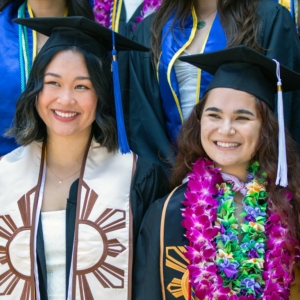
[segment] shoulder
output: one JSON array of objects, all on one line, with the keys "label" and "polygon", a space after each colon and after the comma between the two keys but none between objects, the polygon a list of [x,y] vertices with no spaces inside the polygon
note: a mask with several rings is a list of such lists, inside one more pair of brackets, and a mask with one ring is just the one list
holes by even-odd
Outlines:
[{"label": "shoulder", "polygon": [[28,156],[32,157],[31,156],[37,153],[40,153],[42,148],[42,143],[36,142],[34,142],[29,145],[25,146],[21,146],[15,149],[9,153],[5,155],[0,157],[0,162],[4,164],[7,163],[11,164],[12,165],[15,163],[17,163],[24,158]]},{"label": "shoulder", "polygon": [[165,202],[166,210],[170,213],[180,212],[181,208],[183,208],[183,204],[182,203],[185,199],[185,194],[187,187],[187,183],[184,184],[180,186],[179,186],[172,191],[166,198]]},{"label": "shoulder", "polygon": [[145,218],[155,219],[155,218],[160,216],[164,213],[168,213],[168,215],[175,215],[172,213],[178,214],[178,212],[181,216],[181,208],[183,208],[184,195],[186,191],[187,185],[187,183],[175,188],[172,192],[165,196],[157,200],[149,207],[149,211],[147,213],[147,217]]},{"label": "shoulder", "polygon": [[151,33],[151,28],[153,21],[154,18],[156,14],[154,13],[152,13],[152,14],[146,17],[142,22],[137,25],[133,33],[133,39],[139,42],[144,44],[145,46],[149,46],[150,44]]},{"label": "shoulder", "polygon": [[257,11],[258,15],[262,18],[271,17],[273,16],[274,17],[279,14],[286,14],[290,16],[290,13],[285,6],[282,5],[277,3],[272,0],[260,0],[259,3]]},{"label": "shoulder", "polygon": [[153,161],[149,159],[142,157],[138,156],[140,157],[137,157],[137,162],[136,166],[135,177],[139,177],[139,179],[142,179],[151,176],[162,176],[167,178],[169,176],[168,175],[160,164]]}]

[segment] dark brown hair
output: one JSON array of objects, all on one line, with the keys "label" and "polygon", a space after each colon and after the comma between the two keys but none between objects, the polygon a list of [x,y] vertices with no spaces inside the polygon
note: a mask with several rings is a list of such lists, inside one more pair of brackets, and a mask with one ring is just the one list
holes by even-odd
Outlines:
[{"label": "dark brown hair", "polygon": [[[295,197],[289,202],[285,199],[284,194],[285,189],[275,184],[277,172],[278,154],[278,123],[277,119],[269,107],[264,102],[256,99],[256,108],[262,123],[261,128],[260,139],[255,153],[253,156],[253,161],[258,161],[262,170],[266,172],[270,182],[268,185],[267,190],[275,208],[284,218],[287,222],[293,236],[300,239],[300,226],[299,222],[300,208],[300,190],[299,186],[300,178],[300,164],[297,145],[286,131],[286,144],[288,163],[288,180],[289,182],[288,189]],[[171,177],[172,186],[180,185],[182,181],[192,170],[193,163],[200,157],[208,157],[201,144],[200,135],[201,128],[200,121],[207,98],[209,94],[209,92],[194,108],[190,116],[185,122],[179,134],[178,141],[178,147],[179,151]]]},{"label": "dark brown hair", "polygon": [[[258,0],[218,0],[217,5],[218,11],[223,28],[224,27],[227,38],[227,46],[245,45],[257,51],[261,51],[258,41],[259,22],[257,13],[256,12],[258,4]],[[151,49],[152,55],[155,65],[157,64],[161,52],[162,34],[162,30],[165,24],[172,14],[175,14],[173,25],[178,19],[180,27],[184,28],[184,24],[189,17],[195,0],[164,0],[156,13],[152,26]]]}]

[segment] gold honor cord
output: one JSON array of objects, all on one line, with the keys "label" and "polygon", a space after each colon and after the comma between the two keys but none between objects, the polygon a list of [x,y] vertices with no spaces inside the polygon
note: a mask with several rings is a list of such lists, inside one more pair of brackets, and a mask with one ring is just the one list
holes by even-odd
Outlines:
[{"label": "gold honor cord", "polygon": [[112,15],[111,20],[111,27],[115,32],[119,32],[119,26],[121,13],[123,2],[123,0],[118,0],[120,1],[115,0],[114,2]]},{"label": "gold honor cord", "polygon": [[[281,4],[281,5],[286,7],[290,12],[291,10],[291,1],[289,0],[279,0],[279,4]],[[294,0],[296,1],[298,0]]]}]

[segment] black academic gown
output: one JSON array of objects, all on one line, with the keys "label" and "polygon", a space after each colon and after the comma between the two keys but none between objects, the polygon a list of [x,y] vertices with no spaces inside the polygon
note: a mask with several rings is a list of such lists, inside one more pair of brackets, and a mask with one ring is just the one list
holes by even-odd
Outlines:
[{"label": "black academic gown", "polygon": [[[183,208],[182,201],[184,201],[184,194],[188,184],[184,184],[177,189],[169,200],[167,207],[166,214],[163,213],[164,205],[168,197],[157,200],[149,209],[146,214],[142,224],[137,244],[133,276],[133,300],[159,300],[163,299],[162,294],[162,288],[165,289],[175,277],[181,280],[184,274],[178,270],[166,267],[166,258],[165,247],[175,247],[169,253],[176,262],[186,265],[186,263],[178,253],[181,253],[178,247],[190,244],[184,235],[185,231],[181,224],[182,219],[181,210]],[[162,267],[164,274],[164,287],[162,287],[160,279],[160,271]],[[170,292],[166,291],[166,300],[172,300],[176,299]],[[160,251],[161,247],[165,250],[161,265]],[[161,233],[163,233],[163,245],[160,243]],[[184,297],[180,297],[176,300],[184,300]]]},{"label": "black academic gown", "polygon": [[[131,52],[130,57],[130,112],[129,125],[131,148],[138,154],[156,161],[161,164],[166,168],[173,164],[172,155],[173,152],[167,132],[165,123],[165,119],[157,76],[155,67],[152,62],[149,52],[143,53]],[[263,49],[263,54],[270,58],[278,60],[281,64],[300,73],[300,45],[293,21],[289,12],[286,8],[278,4],[271,0],[260,0],[258,11],[261,24],[258,36],[259,42]],[[288,93],[284,93],[284,109],[286,125],[295,141],[300,145],[300,101],[299,92],[292,92]],[[154,17],[154,13],[142,21],[135,29],[133,39],[149,47],[151,38],[151,33],[150,29]]]},{"label": "black academic gown", "polygon": [[[121,88],[123,105],[123,110],[127,127],[129,123],[128,119],[129,111],[129,102],[128,104],[129,96],[129,51],[120,51],[118,54],[120,84]],[[133,31],[133,27],[136,22],[136,18],[140,15],[142,8],[143,4],[142,2],[127,23],[126,20],[126,11],[124,2],[123,0],[122,7],[120,16],[118,33],[128,38],[130,38]]]},{"label": "black academic gown", "polygon": [[[160,166],[147,160],[148,159],[139,158],[137,164],[135,174],[132,181],[131,188],[131,205],[133,217],[133,258],[135,255],[135,246],[138,233],[142,219],[149,205],[156,199],[168,193],[169,189],[168,179],[163,170]],[[76,211],[77,193],[79,180],[76,180],[72,185],[70,189],[69,198],[67,199],[66,216],[66,291],[68,291],[68,281],[70,270],[72,256]],[[39,284],[41,299],[46,300],[48,299],[47,292],[47,280],[46,263],[44,245],[42,225],[40,217],[37,236],[37,259],[39,278]]]}]

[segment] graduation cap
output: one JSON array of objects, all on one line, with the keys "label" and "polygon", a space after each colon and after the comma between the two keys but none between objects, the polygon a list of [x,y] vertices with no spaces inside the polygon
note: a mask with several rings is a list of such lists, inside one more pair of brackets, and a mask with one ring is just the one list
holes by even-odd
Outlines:
[{"label": "graduation cap", "polygon": [[216,88],[230,88],[250,93],[266,103],[273,111],[275,108],[275,99],[274,94],[278,93],[277,108],[279,128],[279,132],[278,143],[279,143],[278,166],[276,184],[286,187],[288,183],[287,176],[287,165],[283,110],[282,87],[285,91],[300,90],[300,74],[297,73],[281,65],[275,60],[273,60],[245,46],[236,46],[220,51],[203,54],[180,57],[179,59],[189,63],[215,76],[207,88],[206,93],[210,90]]},{"label": "graduation cap", "polygon": [[55,17],[47,18],[24,18],[14,19],[13,21],[17,23],[28,27],[36,31],[49,37],[49,38],[40,51],[40,53],[57,46],[77,46],[85,49],[93,53],[101,59],[108,56],[108,52],[112,51],[113,63],[112,61],[113,71],[114,92],[119,146],[122,153],[128,153],[130,150],[125,129],[121,95],[120,88],[117,59],[117,51],[149,51],[148,48],[125,37],[95,22],[84,17],[76,16],[74,17],[65,17],[59,18]]}]

